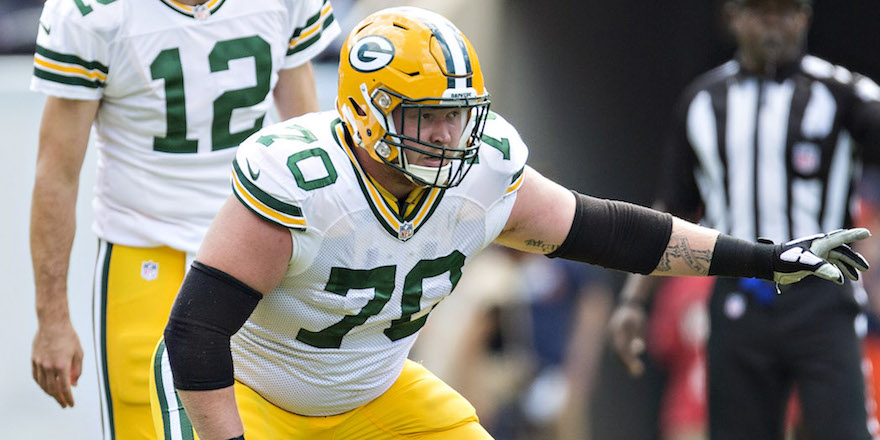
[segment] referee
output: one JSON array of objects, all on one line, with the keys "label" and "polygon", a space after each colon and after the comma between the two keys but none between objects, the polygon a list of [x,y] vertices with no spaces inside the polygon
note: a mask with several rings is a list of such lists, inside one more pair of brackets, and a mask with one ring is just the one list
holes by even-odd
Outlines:
[{"label": "referee", "polygon": [[[797,237],[850,226],[850,200],[861,159],[877,158],[880,147],[880,89],[872,80],[803,52],[812,9],[808,0],[729,0],[724,8],[739,49],[734,59],[698,78],[686,89],[680,101],[657,205],[662,209],[744,239],[768,238],[777,243]],[[710,332],[708,343],[709,436],[713,440],[775,440],[784,438],[784,416],[788,400],[795,387],[799,396],[804,427],[811,440],[869,439],[878,435],[872,412],[866,409],[864,378],[861,367],[861,334],[857,322],[861,300],[857,299],[849,282],[841,286],[812,277],[778,292],[773,284],[754,279],[719,278],[709,302]],[[641,333],[645,319],[643,305],[649,295],[652,279],[629,278],[610,324],[615,348],[633,373],[640,372]]]}]

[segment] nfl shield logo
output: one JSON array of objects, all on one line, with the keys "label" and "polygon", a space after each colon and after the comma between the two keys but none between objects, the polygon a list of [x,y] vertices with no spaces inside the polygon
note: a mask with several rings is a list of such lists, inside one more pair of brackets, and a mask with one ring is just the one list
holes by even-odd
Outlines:
[{"label": "nfl shield logo", "polygon": [[405,241],[412,237],[414,230],[412,222],[407,221],[400,225],[398,234],[398,238],[403,241]]},{"label": "nfl shield logo", "polygon": [[158,274],[158,263],[149,260],[142,262],[141,271],[141,277],[147,281],[151,281],[157,278]]},{"label": "nfl shield logo", "polygon": [[210,12],[204,4],[200,4],[195,6],[194,11],[194,15],[196,19],[202,20],[206,19],[210,16]]},{"label": "nfl shield logo", "polygon": [[810,175],[814,174],[819,170],[821,162],[821,152],[820,148],[817,144],[806,142],[799,142],[793,146],[792,157],[792,165],[794,170],[800,174],[805,175]]}]

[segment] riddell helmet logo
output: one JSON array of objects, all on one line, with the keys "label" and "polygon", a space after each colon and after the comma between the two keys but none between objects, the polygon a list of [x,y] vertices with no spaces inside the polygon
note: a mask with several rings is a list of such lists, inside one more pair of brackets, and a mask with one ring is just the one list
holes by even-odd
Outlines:
[{"label": "riddell helmet logo", "polygon": [[386,66],[393,60],[395,51],[394,47],[390,40],[384,37],[375,35],[371,35],[362,38],[355,43],[350,52],[349,57],[349,62],[355,70],[362,72],[371,72],[376,71]]}]

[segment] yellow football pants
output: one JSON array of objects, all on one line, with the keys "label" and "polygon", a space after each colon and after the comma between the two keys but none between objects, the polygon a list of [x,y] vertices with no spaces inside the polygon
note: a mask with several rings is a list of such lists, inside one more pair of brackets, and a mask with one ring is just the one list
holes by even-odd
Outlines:
[{"label": "yellow football pants", "polygon": [[94,287],[93,312],[94,333],[101,399],[104,439],[127,440],[155,439],[149,400],[149,385],[150,360],[157,339],[161,337],[174,299],[185,274],[187,259],[186,253],[166,247],[150,248],[136,248],[118,245],[100,240]]},{"label": "yellow football pants", "polygon": [[[492,438],[480,424],[472,405],[458,393],[419,364],[408,360],[400,376],[390,389],[373,401],[363,406],[339,415],[320,417],[301,416],[284,410],[274,405],[240,382],[235,381],[236,400],[245,429],[246,440],[376,440],[380,439],[465,440],[488,440]],[[154,373],[151,377],[151,400],[158,439],[165,440],[197,439],[173,389],[164,343],[160,341],[154,356]]]}]

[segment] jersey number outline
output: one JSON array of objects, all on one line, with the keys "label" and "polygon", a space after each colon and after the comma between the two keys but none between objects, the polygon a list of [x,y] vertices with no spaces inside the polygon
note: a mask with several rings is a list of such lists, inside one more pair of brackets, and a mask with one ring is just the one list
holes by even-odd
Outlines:
[{"label": "jersey number outline", "polygon": [[[390,299],[395,288],[396,266],[382,266],[377,268],[362,270],[333,267],[324,290],[344,297],[352,289],[374,289],[374,297],[355,315],[346,315],[339,321],[319,331],[299,330],[296,340],[317,348],[340,348],[345,335],[357,326],[363,324],[371,317],[379,313]],[[429,260],[420,260],[405,276],[401,302],[401,317],[391,321],[391,325],[383,331],[387,338],[393,342],[416,333],[425,323],[431,310],[416,319],[412,319],[413,315],[419,312],[423,289],[422,283],[424,279],[449,273],[449,279],[453,290],[461,278],[465,257],[461,252],[455,250],[447,256]]]},{"label": "jersey number outline", "polygon": [[510,160],[510,144],[508,138],[501,138],[500,140],[484,134],[481,137],[482,142],[499,151],[502,155],[502,160]]},{"label": "jersey number outline", "polygon": [[[235,109],[254,106],[263,101],[270,91],[272,69],[271,46],[259,36],[254,36],[218,41],[207,56],[211,73],[228,70],[230,61],[236,59],[253,58],[255,68],[256,84],[251,87],[226,91],[213,102],[213,111],[211,137],[212,141],[212,151],[220,150],[236,146],[263,126],[265,114],[256,119],[253,126],[235,133],[230,132],[230,120]],[[150,65],[151,79],[164,81],[166,112],[166,137],[153,137],[153,150],[170,153],[196,153],[198,148],[198,140],[187,138],[187,124],[186,105],[183,70],[179,48],[162,50]]]},{"label": "jersey number outline", "polygon": [[[82,16],[86,16],[93,11],[92,7],[84,3],[83,0],[73,0]],[[114,2],[117,0],[96,0],[98,3],[106,5]]]},{"label": "jersey number outline", "polygon": [[[301,189],[309,191],[335,183],[338,177],[338,174],[327,152],[319,147],[298,152],[289,156],[286,163],[289,170],[292,174],[297,184]],[[317,137],[308,129],[297,124],[291,124],[283,128],[293,131],[286,133],[275,133],[261,136],[255,141],[267,147],[272,145],[276,139],[283,139],[301,142],[305,144],[309,144],[317,141]],[[327,174],[326,176],[308,181],[297,163],[311,157],[319,157]]]}]

